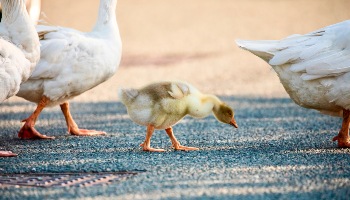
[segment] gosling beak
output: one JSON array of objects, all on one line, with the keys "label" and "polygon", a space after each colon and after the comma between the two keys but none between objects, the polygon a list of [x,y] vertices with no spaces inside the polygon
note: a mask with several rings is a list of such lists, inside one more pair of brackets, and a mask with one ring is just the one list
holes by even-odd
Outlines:
[{"label": "gosling beak", "polygon": [[229,124],[235,127],[236,128],[238,128],[238,125],[234,118],[233,117]]}]

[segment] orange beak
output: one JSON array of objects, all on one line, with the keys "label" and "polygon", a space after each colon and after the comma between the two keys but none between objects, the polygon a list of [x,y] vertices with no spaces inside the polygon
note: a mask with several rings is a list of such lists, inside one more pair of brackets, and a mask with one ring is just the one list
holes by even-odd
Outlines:
[{"label": "orange beak", "polygon": [[229,124],[235,127],[236,128],[238,128],[238,125],[234,118],[233,117]]}]

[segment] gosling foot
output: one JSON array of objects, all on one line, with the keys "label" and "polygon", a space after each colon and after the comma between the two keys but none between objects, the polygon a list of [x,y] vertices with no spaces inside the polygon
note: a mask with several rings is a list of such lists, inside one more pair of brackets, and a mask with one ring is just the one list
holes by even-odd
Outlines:
[{"label": "gosling foot", "polygon": [[18,154],[13,153],[10,151],[0,151],[0,157],[14,157],[18,155]]}]

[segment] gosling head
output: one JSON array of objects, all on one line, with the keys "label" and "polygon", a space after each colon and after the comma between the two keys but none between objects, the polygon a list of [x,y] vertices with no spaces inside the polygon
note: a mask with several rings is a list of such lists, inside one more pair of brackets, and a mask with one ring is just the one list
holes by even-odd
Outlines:
[{"label": "gosling head", "polygon": [[235,127],[236,128],[238,128],[237,122],[235,121],[234,116],[234,111],[227,105],[223,103],[218,106],[218,107],[213,110],[214,115],[217,119],[219,121],[224,123],[229,124]]}]

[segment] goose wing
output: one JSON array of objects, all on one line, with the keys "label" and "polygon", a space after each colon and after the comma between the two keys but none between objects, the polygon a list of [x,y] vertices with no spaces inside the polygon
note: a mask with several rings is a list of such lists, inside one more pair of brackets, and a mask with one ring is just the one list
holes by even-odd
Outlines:
[{"label": "goose wing", "polygon": [[0,103],[6,99],[14,95],[18,92],[21,82],[27,79],[30,73],[30,68],[31,64],[29,60],[27,60],[22,51],[11,43],[4,40],[0,39]]},{"label": "goose wing", "polygon": [[183,97],[188,95],[190,91],[188,85],[187,85],[183,83],[171,83],[170,88],[170,90],[168,92],[172,98],[173,97],[175,99],[179,99],[183,98]]},{"label": "goose wing", "polygon": [[[37,26],[37,31],[40,38],[41,52],[40,60],[30,78],[31,80],[36,79],[51,79],[57,77],[63,70],[68,70],[66,66],[71,66],[67,63],[73,63],[76,61],[72,58],[79,53],[79,48],[76,48],[77,44],[83,39],[81,33],[75,30],[66,28],[59,27],[43,26]],[[63,65],[64,62],[67,65]]]}]

